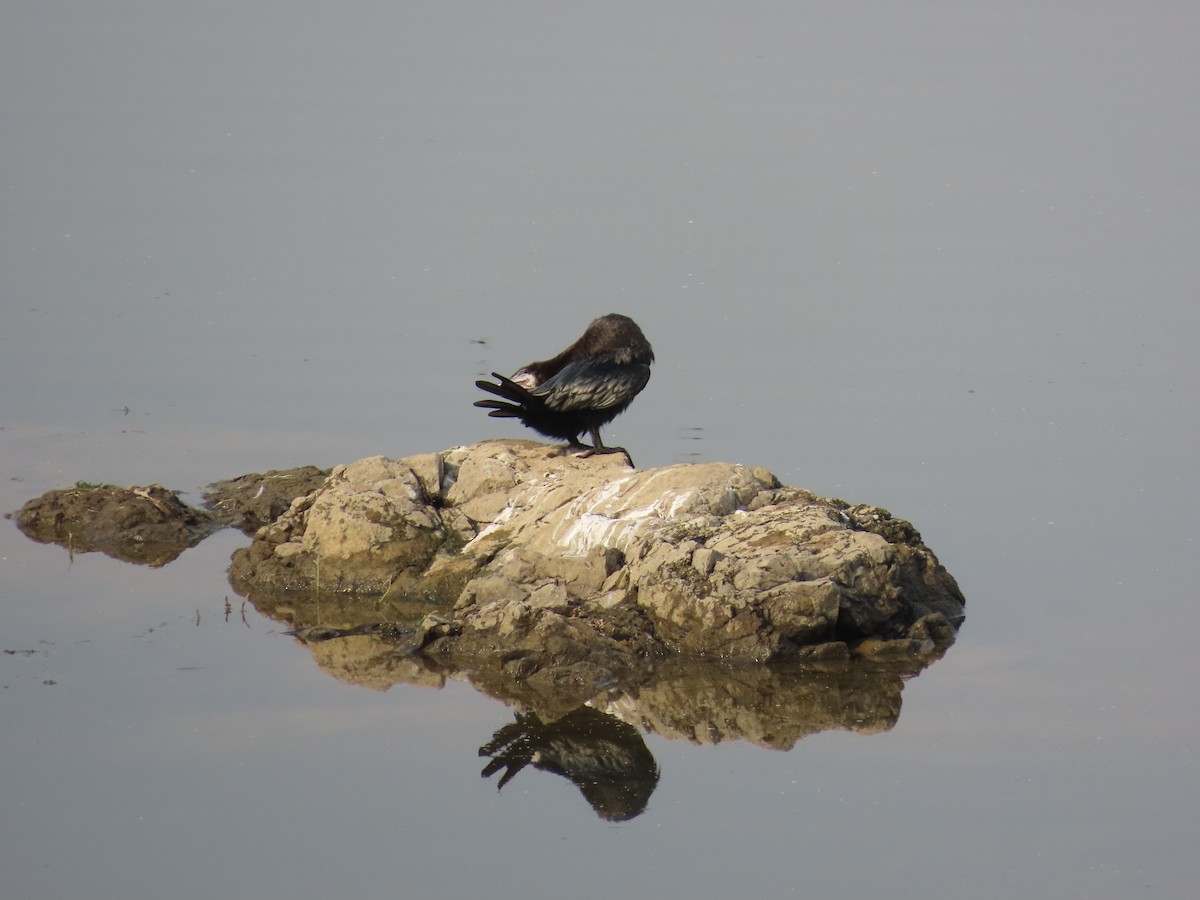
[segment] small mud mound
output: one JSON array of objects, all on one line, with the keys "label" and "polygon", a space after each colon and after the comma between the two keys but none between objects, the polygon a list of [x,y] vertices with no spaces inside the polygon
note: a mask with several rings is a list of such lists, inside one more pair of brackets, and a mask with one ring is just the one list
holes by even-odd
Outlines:
[{"label": "small mud mound", "polygon": [[73,554],[98,551],[119,560],[157,567],[172,561],[188,548],[197,544],[223,525],[206,514],[183,503],[175,492],[158,485],[123,488],[110,485],[90,485],[81,483],[72,488],[51,491],[26,503],[20,510],[10,516],[24,534],[35,541],[61,545]]}]

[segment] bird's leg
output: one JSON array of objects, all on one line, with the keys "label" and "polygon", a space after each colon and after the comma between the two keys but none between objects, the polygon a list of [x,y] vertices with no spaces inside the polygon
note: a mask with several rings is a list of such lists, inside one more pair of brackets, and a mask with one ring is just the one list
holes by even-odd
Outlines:
[{"label": "bird's leg", "polygon": [[590,429],[590,435],[593,441],[593,446],[586,448],[584,452],[580,454],[580,458],[587,458],[596,455],[604,455],[616,453],[620,453],[624,455],[630,468],[635,468],[630,454],[624,447],[609,447],[604,445],[600,437],[598,429]]}]

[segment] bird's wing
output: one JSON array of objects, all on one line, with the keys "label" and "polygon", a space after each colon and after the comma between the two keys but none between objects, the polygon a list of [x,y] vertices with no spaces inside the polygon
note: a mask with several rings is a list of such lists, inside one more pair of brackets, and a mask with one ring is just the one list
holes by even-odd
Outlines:
[{"label": "bird's wing", "polygon": [[630,402],[646,385],[650,376],[650,366],[641,364],[618,364],[610,357],[590,357],[570,364],[529,393],[542,399],[548,409],[563,412],[578,410],[602,410]]}]

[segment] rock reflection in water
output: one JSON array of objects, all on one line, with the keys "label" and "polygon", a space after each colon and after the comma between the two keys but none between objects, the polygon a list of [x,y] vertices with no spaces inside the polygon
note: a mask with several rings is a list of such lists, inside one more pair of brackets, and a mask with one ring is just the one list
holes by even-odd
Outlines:
[{"label": "rock reflection in water", "polygon": [[481,773],[486,778],[505,768],[498,784],[500,789],[526,766],[560,775],[575,784],[599,817],[611,821],[622,821],[634,818],[643,812],[658,782],[660,769],[636,728],[586,705],[554,721],[544,722],[536,712],[516,713],[515,721],[498,729],[490,742],[479,749],[479,755],[492,757]]},{"label": "rock reflection in water", "polygon": [[521,669],[477,665],[455,667],[421,649],[445,620],[430,614],[404,624],[298,628],[292,634],[307,645],[318,664],[340,680],[382,690],[399,683],[441,688],[447,679],[463,680],[515,709],[515,720],[500,727],[478,753],[491,758],[482,773],[486,778],[504,770],[498,783],[501,788],[526,768],[552,773],[572,781],[601,818],[616,821],[640,815],[657,785],[660,769],[641,737],[646,733],[706,745],[742,740],[770,750],[790,750],[802,737],[828,730],[848,730],[866,734],[887,731],[899,720],[904,683],[919,671],[911,662],[890,664],[851,658],[818,663],[757,665],[682,658],[659,659],[625,682],[581,685],[564,678],[561,691],[548,690],[554,675],[532,682]]}]

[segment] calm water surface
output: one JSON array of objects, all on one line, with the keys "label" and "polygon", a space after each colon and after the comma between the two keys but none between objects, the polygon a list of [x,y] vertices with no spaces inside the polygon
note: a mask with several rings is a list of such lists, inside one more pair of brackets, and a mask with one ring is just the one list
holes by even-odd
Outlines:
[{"label": "calm water surface", "polygon": [[1194,582],[1200,271],[1196,49],[1200,11],[1188,3],[641,4],[155,4],[10,3],[0,39],[0,264],[0,509],[80,479],[185,489],[249,471],[428,451],[520,431],[472,409],[474,377],[556,353],[597,313],[624,311],[641,322],[659,357],[649,389],[607,433],[644,467],[696,460],[743,461],[823,494],[882,505],[914,522],[966,593],[968,621],[948,656],[905,686],[898,723],[880,735],[827,730],[782,753],[739,742],[711,746],[645,735],[662,774],[644,814],[621,824],[601,820],[569,781],[529,768],[499,792],[477,752],[513,713],[460,683],[379,691],[330,677],[293,638],[231,593],[223,572],[242,536],[225,531],[155,571],[32,543],[0,521],[0,881],[5,898],[614,896],[1186,897],[1197,882],[1197,610]]}]

